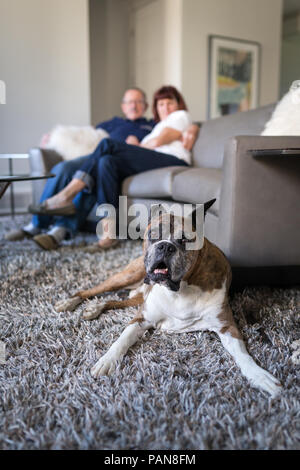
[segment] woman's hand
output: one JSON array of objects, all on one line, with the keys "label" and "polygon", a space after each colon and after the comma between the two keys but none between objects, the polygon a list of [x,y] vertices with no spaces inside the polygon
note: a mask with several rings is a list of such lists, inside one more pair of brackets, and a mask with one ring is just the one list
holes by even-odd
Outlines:
[{"label": "woman's hand", "polygon": [[182,135],[182,141],[184,148],[190,151],[191,151],[194,145],[199,133],[199,126],[196,124],[192,124]]},{"label": "woman's hand", "polygon": [[163,145],[167,145],[174,141],[179,140],[182,138],[182,133],[174,128],[171,128],[165,127],[158,136],[154,138],[149,140],[145,143],[141,144],[141,146],[146,148],[153,149],[154,149]]},{"label": "woman's hand", "polygon": [[137,137],[133,135],[130,135],[127,137],[125,142],[130,145],[135,145],[139,146],[140,144],[140,143]]},{"label": "woman's hand", "polygon": [[145,143],[140,144],[141,147],[149,149],[154,149],[159,146],[158,144],[158,140],[157,138],[153,138],[149,140]]}]

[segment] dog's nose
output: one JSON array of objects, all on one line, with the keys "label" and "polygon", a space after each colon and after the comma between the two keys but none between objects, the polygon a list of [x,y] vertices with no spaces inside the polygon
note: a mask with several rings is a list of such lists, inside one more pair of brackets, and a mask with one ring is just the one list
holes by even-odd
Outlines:
[{"label": "dog's nose", "polygon": [[167,242],[162,242],[164,243],[159,243],[157,246],[157,250],[162,254],[167,255],[165,256],[169,256],[172,254],[176,251],[176,247],[172,244]]}]

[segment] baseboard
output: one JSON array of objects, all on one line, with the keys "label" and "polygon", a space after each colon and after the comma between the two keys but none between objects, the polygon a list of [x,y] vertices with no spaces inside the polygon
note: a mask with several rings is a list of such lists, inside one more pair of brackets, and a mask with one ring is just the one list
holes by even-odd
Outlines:
[{"label": "baseboard", "polygon": [[265,267],[232,267],[232,282],[230,291],[233,292],[239,291],[246,287],[258,286],[281,287],[290,287],[300,285],[300,266],[269,266]]}]

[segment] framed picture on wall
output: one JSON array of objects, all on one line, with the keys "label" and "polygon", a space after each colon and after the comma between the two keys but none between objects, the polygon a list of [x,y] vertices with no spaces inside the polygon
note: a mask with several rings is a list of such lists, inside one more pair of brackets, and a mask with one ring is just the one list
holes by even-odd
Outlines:
[{"label": "framed picture on wall", "polygon": [[211,35],[209,38],[209,87],[208,118],[213,118],[239,111],[245,111],[257,107],[259,99],[259,79],[260,57],[260,43],[252,42],[237,39]]}]

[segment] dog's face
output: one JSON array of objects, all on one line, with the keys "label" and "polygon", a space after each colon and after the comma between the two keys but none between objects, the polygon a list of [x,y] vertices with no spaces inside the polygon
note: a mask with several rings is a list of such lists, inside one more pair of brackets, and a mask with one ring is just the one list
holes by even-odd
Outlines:
[{"label": "dog's face", "polygon": [[144,260],[146,271],[146,276],[144,282],[148,284],[160,284],[174,291],[178,291],[180,286],[180,282],[189,271],[193,265],[199,253],[199,249],[188,249],[188,244],[192,243],[196,244],[198,235],[193,230],[191,221],[172,214],[163,214],[152,219],[144,235],[144,251],[145,253]]}]

